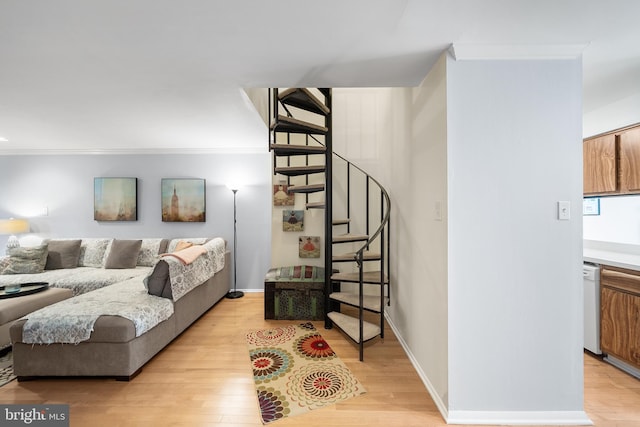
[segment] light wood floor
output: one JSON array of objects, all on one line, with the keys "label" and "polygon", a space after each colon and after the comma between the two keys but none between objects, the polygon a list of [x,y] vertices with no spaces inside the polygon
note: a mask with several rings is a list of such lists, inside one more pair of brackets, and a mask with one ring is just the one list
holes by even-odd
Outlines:
[{"label": "light wood floor", "polygon": [[[63,403],[70,404],[71,426],[256,426],[261,426],[244,335],[249,330],[289,323],[284,321],[264,321],[263,316],[263,293],[253,293],[236,300],[224,299],[146,365],[140,375],[130,382],[120,382],[110,379],[44,379],[19,383],[15,381],[0,388],[0,403]],[[313,322],[334,350],[367,389],[367,393],[339,404],[316,410],[304,415],[277,421],[273,426],[375,426],[430,427],[446,425],[413,367],[389,328],[384,342],[374,342],[365,353],[365,363],[358,362],[358,349],[336,330],[325,330],[322,322]],[[640,381],[589,355],[585,355],[585,409],[597,427],[640,427]]]}]

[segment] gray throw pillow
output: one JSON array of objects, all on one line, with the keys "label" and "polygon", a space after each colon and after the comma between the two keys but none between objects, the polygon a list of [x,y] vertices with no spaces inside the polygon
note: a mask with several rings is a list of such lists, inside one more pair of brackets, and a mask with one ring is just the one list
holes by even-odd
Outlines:
[{"label": "gray throw pillow", "polygon": [[1,273],[6,275],[11,274],[26,274],[43,273],[46,262],[48,251],[47,244],[35,247],[23,247],[11,248],[6,251],[9,256],[8,266]]},{"label": "gray throw pillow", "polygon": [[142,240],[120,240],[114,239],[111,244],[111,248],[105,264],[105,269],[116,269],[135,268],[142,243]]},{"label": "gray throw pillow", "polygon": [[170,299],[172,299],[172,295],[169,271],[169,266],[167,262],[163,260],[159,260],[156,264],[151,274],[144,280],[149,294]]},{"label": "gray throw pillow", "polygon": [[81,239],[75,240],[52,240],[48,242],[48,253],[45,270],[47,270],[74,268],[78,267],[78,261],[79,263]]}]

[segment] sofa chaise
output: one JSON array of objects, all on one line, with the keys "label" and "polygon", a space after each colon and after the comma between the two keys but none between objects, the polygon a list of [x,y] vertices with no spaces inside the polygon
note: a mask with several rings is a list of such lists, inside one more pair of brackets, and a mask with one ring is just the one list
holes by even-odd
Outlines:
[{"label": "sofa chaise", "polygon": [[[14,372],[19,381],[50,376],[107,376],[122,380],[132,379],[149,360],[230,291],[229,254],[223,239],[194,240],[204,253],[186,265],[182,259],[168,256],[161,258],[155,249],[151,250],[152,261],[142,262],[151,266],[137,266],[133,270],[143,268],[143,274],[136,273],[117,282],[102,286],[26,315],[11,326],[10,333],[13,346]],[[167,242],[166,252],[173,253],[182,240],[174,239]],[[104,266],[108,259],[95,264]]]}]

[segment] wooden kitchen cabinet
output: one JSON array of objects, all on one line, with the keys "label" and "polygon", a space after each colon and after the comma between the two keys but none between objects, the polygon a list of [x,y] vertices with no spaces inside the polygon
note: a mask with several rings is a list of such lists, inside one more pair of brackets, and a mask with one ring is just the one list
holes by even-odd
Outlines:
[{"label": "wooden kitchen cabinet", "polygon": [[595,195],[611,193],[615,193],[618,189],[618,183],[617,138],[615,134],[610,134],[588,139],[583,141],[583,165],[584,195]]},{"label": "wooden kitchen cabinet", "polygon": [[583,192],[585,196],[640,194],[640,125],[634,125],[585,139],[583,143]]},{"label": "wooden kitchen cabinet", "polygon": [[606,266],[601,267],[601,323],[600,327],[601,335],[601,347],[603,352],[623,361],[640,370],[640,272]]},{"label": "wooden kitchen cabinet", "polygon": [[619,159],[620,189],[621,193],[636,193],[640,192],[640,126],[620,133],[619,137],[619,151],[620,155]]}]

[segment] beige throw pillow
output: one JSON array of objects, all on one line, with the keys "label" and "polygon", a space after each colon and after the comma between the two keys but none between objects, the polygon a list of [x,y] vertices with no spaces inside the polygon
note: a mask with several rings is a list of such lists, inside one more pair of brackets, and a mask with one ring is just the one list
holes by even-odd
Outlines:
[{"label": "beige throw pillow", "polygon": [[48,242],[48,253],[45,270],[48,270],[74,268],[78,267],[80,253],[81,239],[75,240],[52,240]]},{"label": "beige throw pillow", "polygon": [[122,240],[114,239],[111,244],[111,248],[105,264],[105,269],[116,269],[135,268],[137,263],[138,256],[142,245],[142,240]]}]

